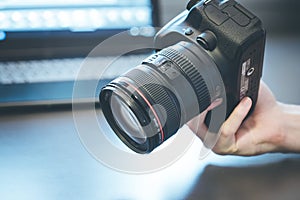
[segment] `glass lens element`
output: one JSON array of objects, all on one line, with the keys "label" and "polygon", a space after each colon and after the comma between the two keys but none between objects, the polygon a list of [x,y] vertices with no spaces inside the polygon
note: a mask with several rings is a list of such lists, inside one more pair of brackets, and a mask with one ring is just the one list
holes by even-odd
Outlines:
[{"label": "glass lens element", "polygon": [[111,108],[113,116],[119,127],[121,129],[133,140],[137,143],[140,144],[145,143],[147,138],[139,121],[128,105],[123,101],[122,101],[120,97],[113,93],[111,97]]}]

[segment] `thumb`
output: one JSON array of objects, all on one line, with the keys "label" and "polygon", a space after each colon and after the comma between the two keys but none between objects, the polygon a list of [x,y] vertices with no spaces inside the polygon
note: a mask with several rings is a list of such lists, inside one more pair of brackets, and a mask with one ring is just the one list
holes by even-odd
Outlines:
[{"label": "thumb", "polygon": [[225,122],[223,124],[221,127],[220,131],[220,135],[218,140],[213,150],[217,153],[224,154],[237,152],[238,148],[236,145],[236,139],[235,134],[236,134],[248,113],[252,105],[252,101],[249,97],[245,97],[236,107]]}]

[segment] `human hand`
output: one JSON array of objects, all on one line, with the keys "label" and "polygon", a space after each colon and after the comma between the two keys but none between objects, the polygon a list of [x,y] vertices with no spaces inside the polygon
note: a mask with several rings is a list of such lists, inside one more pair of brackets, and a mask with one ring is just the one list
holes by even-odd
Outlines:
[{"label": "human hand", "polygon": [[[247,97],[242,100],[223,124],[220,129],[220,135],[215,145],[212,150],[218,154],[252,155],[262,154],[268,152],[284,151],[285,147],[285,136],[284,132],[285,122],[283,118],[283,105],[277,102],[274,96],[268,87],[264,82],[261,82],[259,92],[257,103],[254,112],[244,121],[243,121],[250,109],[252,104],[251,98]],[[191,130],[196,133],[199,138],[203,141],[207,130],[207,128],[203,122],[206,114],[208,110],[212,109],[215,105],[211,105],[207,110],[187,123]]]}]

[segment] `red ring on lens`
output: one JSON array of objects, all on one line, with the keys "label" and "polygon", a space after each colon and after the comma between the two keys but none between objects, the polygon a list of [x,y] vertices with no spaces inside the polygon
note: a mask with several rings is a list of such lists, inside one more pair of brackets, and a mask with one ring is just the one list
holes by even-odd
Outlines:
[{"label": "red ring on lens", "polygon": [[162,126],[158,116],[154,109],[150,103],[140,90],[130,83],[126,81],[123,81],[135,90],[143,99],[149,107],[152,112],[153,112],[154,116],[156,119],[158,123],[161,134],[161,142],[165,141],[164,140],[164,134]]}]

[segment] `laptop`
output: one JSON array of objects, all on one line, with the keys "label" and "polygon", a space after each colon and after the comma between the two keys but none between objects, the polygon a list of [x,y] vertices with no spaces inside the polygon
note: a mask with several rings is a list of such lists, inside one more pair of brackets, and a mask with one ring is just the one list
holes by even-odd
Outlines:
[{"label": "laptop", "polygon": [[[56,0],[3,0],[0,7],[0,108],[24,106],[70,104],[72,100],[74,82],[85,59],[95,47],[108,38],[124,31],[130,37],[142,40],[150,40],[156,32],[151,28],[159,26],[158,0],[141,0],[137,1],[127,0],[66,0],[62,1]],[[81,80],[83,85],[87,86],[92,82],[98,81],[97,92],[91,96],[83,91],[77,98],[78,102],[97,102],[99,89],[127,68],[133,67],[141,62],[150,52],[138,51],[121,57],[118,62],[122,64],[122,70],[116,68],[103,79],[99,81],[99,77],[92,73]],[[99,68],[106,67],[105,63],[118,53],[118,49],[125,44],[127,49],[129,44],[125,42],[115,46],[109,46],[99,55],[94,56],[93,60]],[[142,28],[148,30],[147,34],[141,32]]]}]

